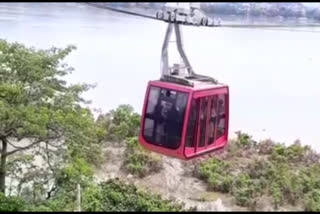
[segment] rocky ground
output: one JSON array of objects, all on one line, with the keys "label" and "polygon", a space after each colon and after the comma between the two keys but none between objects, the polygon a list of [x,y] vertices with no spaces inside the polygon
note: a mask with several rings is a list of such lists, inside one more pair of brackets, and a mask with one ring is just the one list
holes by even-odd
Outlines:
[{"label": "rocky ground", "polygon": [[101,168],[96,171],[96,181],[99,182],[117,177],[126,182],[133,183],[140,188],[152,193],[159,194],[164,198],[184,203],[186,208],[197,207],[197,211],[222,211],[247,210],[244,208],[232,205],[232,201],[231,197],[218,193],[210,192],[206,190],[206,184],[192,175],[193,168],[185,163],[192,163],[190,162],[186,162],[171,158],[163,157],[163,161],[164,169],[157,173],[152,174],[143,178],[138,178],[123,172],[121,169],[125,147],[121,146],[115,147],[109,144],[104,148],[104,153],[106,156],[106,163]]}]

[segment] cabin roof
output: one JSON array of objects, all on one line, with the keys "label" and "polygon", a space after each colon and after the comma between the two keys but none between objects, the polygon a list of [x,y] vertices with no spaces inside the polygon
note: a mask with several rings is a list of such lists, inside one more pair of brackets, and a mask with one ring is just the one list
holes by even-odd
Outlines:
[{"label": "cabin roof", "polygon": [[[165,84],[182,89],[192,90],[193,91],[197,91],[211,89],[225,87],[228,85],[222,83],[218,83],[204,82],[195,80],[189,81],[193,83],[193,86],[190,86],[176,83],[172,82],[163,81],[159,80],[152,80],[154,81],[150,81],[154,83],[160,83],[160,87],[161,84]],[[155,84],[157,85],[159,84]]]},{"label": "cabin roof", "polygon": [[196,90],[200,90],[212,88],[218,88],[223,86],[227,86],[225,84],[221,83],[220,83],[205,82],[194,80],[192,81],[194,85],[192,86],[194,87],[189,86],[187,86]]}]

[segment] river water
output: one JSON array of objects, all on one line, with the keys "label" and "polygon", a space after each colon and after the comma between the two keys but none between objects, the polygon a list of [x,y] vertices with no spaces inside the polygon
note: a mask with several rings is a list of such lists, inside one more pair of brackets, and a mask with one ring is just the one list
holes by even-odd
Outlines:
[{"label": "river water", "polygon": [[[320,141],[320,132],[317,127],[320,119],[320,70],[320,56],[319,51],[320,33],[308,28],[303,32],[274,30],[183,27],[184,45],[188,57],[196,72],[214,77],[230,86],[230,137],[238,130],[248,133],[258,140],[268,138],[289,144],[298,139],[316,149]],[[81,82],[96,83],[97,87],[86,93],[85,97],[93,101],[90,107],[101,109],[104,113],[116,107],[120,104],[131,104],[137,112],[141,113],[145,90],[148,80],[153,79],[158,79],[160,74],[160,54],[165,32],[167,25],[161,22],[127,15],[120,15],[116,13],[73,3],[0,3],[0,38],[12,42],[20,42],[28,46],[33,46],[37,48],[48,48],[53,46],[64,47],[69,44],[77,45],[77,49],[65,61],[76,70],[66,79],[72,83]],[[178,54],[172,53],[175,58]]]}]

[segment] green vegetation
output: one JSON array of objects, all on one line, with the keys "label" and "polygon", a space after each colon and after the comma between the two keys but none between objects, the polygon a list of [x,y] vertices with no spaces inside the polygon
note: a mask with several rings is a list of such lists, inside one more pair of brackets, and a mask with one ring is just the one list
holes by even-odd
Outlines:
[{"label": "green vegetation", "polygon": [[[65,177],[76,184],[90,178],[86,170],[84,174],[80,171],[96,163],[100,156],[98,148],[100,143],[99,136],[103,131],[95,125],[95,121],[90,109],[82,107],[89,102],[81,97],[82,93],[93,87],[87,84],[68,84],[62,79],[74,69],[62,62],[65,58],[76,47],[70,46],[64,49],[52,48],[48,50],[36,50],[17,43],[9,43],[0,39],[0,139],[1,147],[0,172],[0,192],[11,194],[11,189],[16,189],[18,195],[25,195],[28,201],[33,202],[40,201],[44,198],[49,197],[62,187],[61,178],[66,183]],[[7,178],[18,180],[18,187],[11,186],[7,189]],[[35,163],[36,157],[46,164],[41,166]],[[49,192],[49,196],[44,196]]]},{"label": "green vegetation", "polygon": [[114,144],[126,145],[126,149],[124,154],[124,158],[123,169],[129,173],[137,176],[141,178],[154,172],[159,172],[163,168],[161,158],[161,156],[153,153],[141,147],[139,143],[137,137],[139,133],[140,125],[140,115],[137,113],[135,113],[133,107],[129,105],[119,105],[116,110],[112,110],[108,113],[99,115],[96,125],[106,131],[102,137],[103,140],[112,142]]},{"label": "green vegetation", "polygon": [[172,201],[160,199],[162,198],[158,195],[153,195],[137,189],[134,185],[128,185],[118,180],[114,179],[104,183],[102,183],[97,187],[88,190],[85,194],[84,206],[86,211],[104,211],[127,212],[133,211],[140,212],[170,211],[183,211],[182,205],[172,203]]},{"label": "green vegetation", "polygon": [[[91,185],[86,188],[82,195],[82,211],[93,212],[102,211],[113,212],[126,212],[130,211],[139,212],[166,211],[183,211],[183,205],[169,200],[164,200],[158,195],[151,194],[140,190],[131,184],[126,184],[116,179],[111,179],[109,181],[95,185]],[[75,207],[72,201],[68,197],[65,191],[64,196],[60,195],[60,197],[39,203],[27,203],[20,197],[6,197],[0,192],[0,211],[10,211],[14,212],[29,211],[42,211],[46,212],[51,211],[55,212],[60,211],[73,211]]]},{"label": "green vegetation", "polygon": [[[103,141],[127,141],[127,161],[124,167],[129,171],[140,176],[161,169],[161,162],[159,158],[139,147],[137,137],[139,130],[140,116],[133,112],[133,108],[129,105],[122,105],[95,120],[90,109],[85,107],[89,102],[82,98],[82,93],[93,87],[87,84],[69,85],[62,79],[73,69],[61,61],[75,48],[71,46],[64,49],[52,48],[48,50],[36,50],[17,43],[9,43],[0,39],[0,140],[1,146],[0,157],[0,211],[73,211],[77,209],[77,184],[81,186],[82,211],[180,211],[182,206],[161,199],[160,196],[156,196],[142,192],[132,185],[127,185],[115,180],[111,180],[105,183],[96,184],[93,179],[95,167],[99,167],[105,159],[102,158],[101,147]],[[9,179],[16,181],[17,185],[12,185]],[[42,163],[35,163],[36,159]]]},{"label": "green vegetation", "polygon": [[123,164],[124,169],[131,173],[131,174],[139,176],[141,178],[151,173],[155,173],[160,171],[163,168],[161,156],[153,153],[141,147],[136,136],[132,138],[128,139],[127,144],[127,148],[124,155],[124,166]]},{"label": "green vegetation", "polygon": [[134,137],[138,135],[140,126],[140,115],[137,113],[135,113],[133,107],[129,105],[120,105],[116,110],[112,110],[108,113],[99,115],[97,121],[97,125],[102,128],[106,131],[103,137],[104,140],[109,141],[117,142],[121,142],[128,138]]},{"label": "green vegetation", "polygon": [[201,165],[199,175],[200,173],[201,178],[207,180],[210,190],[228,193],[230,190],[231,186],[233,178],[232,178],[230,173],[229,172],[230,168],[230,164],[227,162],[225,162],[214,158],[210,160],[206,163],[207,164]]},{"label": "green vegetation", "polygon": [[24,210],[25,204],[25,203],[21,198],[17,197],[7,197],[2,193],[0,193],[0,212],[19,212]]},{"label": "green vegetation", "polygon": [[298,205],[304,206],[306,211],[319,211],[320,176],[320,165],[318,155],[307,146],[301,146],[298,140],[293,145],[287,146],[267,140],[257,143],[251,139],[251,137],[246,134],[239,133],[237,139],[230,142],[229,147],[229,153],[227,157],[223,159],[218,156],[200,164],[197,168],[197,174],[208,183],[208,188],[211,190],[231,194],[234,198],[237,205],[249,207],[255,210],[259,198],[264,195],[268,196],[272,198],[272,204],[276,210],[281,206],[287,204],[295,206]]}]

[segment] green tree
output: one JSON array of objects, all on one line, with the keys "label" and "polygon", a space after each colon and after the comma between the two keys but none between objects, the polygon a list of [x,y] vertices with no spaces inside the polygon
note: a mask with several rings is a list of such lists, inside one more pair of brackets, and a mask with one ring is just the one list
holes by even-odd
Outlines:
[{"label": "green tree", "polygon": [[[73,69],[61,61],[76,47],[71,46],[61,49],[57,48],[53,48],[46,50],[36,50],[17,43],[10,43],[0,39],[0,141],[1,145],[0,172],[0,191],[4,193],[6,186],[6,178],[9,170],[8,165],[13,166],[17,156],[24,152],[31,150],[34,155],[41,156],[48,164],[48,168],[55,178],[57,172],[75,159],[82,157],[87,160],[92,152],[92,145],[98,145],[98,134],[102,132],[96,128],[93,116],[90,110],[83,106],[89,103],[81,97],[81,94],[91,88],[93,85],[83,84],[68,85],[63,78],[73,70]],[[34,173],[32,178],[37,178],[40,174]],[[44,172],[43,177],[48,179],[48,175]]]},{"label": "green tree", "polygon": [[106,140],[117,141],[121,141],[127,138],[134,137],[138,135],[139,134],[140,122],[140,115],[137,113],[135,113],[133,107],[130,105],[119,105],[116,110],[111,110],[111,111],[103,115],[99,115],[97,122],[98,126],[101,127],[106,130],[105,137]]}]

